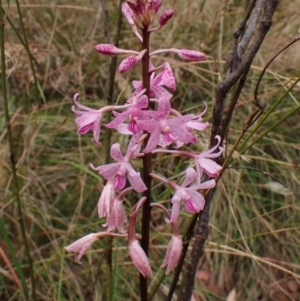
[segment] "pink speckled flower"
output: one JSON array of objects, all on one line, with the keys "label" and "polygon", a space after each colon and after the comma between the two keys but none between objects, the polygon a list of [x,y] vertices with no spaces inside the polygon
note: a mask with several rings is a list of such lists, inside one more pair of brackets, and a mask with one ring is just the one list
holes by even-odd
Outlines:
[{"label": "pink speckled flower", "polygon": [[137,120],[142,119],[147,119],[147,116],[142,109],[144,109],[148,107],[148,100],[147,96],[143,95],[145,93],[145,89],[144,89],[130,100],[131,105],[126,111],[117,114],[115,119],[110,122],[111,123],[104,125],[108,128],[112,128],[117,129],[119,125],[123,122],[129,117],[130,117],[130,121],[128,125],[128,130],[135,134],[136,134],[141,131],[140,130],[137,125]]},{"label": "pink speckled flower", "polygon": [[141,120],[137,121],[138,127],[150,133],[150,136],[146,147],[143,152],[147,153],[152,152],[157,146],[159,142],[160,136],[162,133],[162,138],[167,146],[169,144],[177,139],[185,143],[195,143],[196,139],[185,126],[187,122],[191,121],[194,115],[192,114],[187,115],[178,117],[168,118],[171,109],[169,101],[164,100],[159,102],[157,111],[147,111],[148,116],[154,118],[153,120]]},{"label": "pink speckled flower", "polygon": [[185,208],[187,212],[192,213],[198,213],[203,209],[205,204],[205,200],[201,193],[196,190],[210,189],[216,186],[215,180],[211,180],[188,187],[186,187],[195,181],[197,174],[193,168],[187,168],[186,172],[186,176],[182,184],[179,186],[173,182],[169,184],[175,189],[175,193],[171,200],[172,204],[173,204],[172,209],[170,222],[176,222],[177,219],[180,213],[180,201],[182,200]]},{"label": "pink speckled flower", "polygon": [[[201,179],[203,172],[205,172],[208,176],[213,177],[217,177],[222,167],[211,159],[212,158],[217,158],[222,154],[223,150],[223,148],[219,146],[221,142],[221,137],[218,135],[214,137],[218,141],[216,145],[210,149],[198,155],[193,156],[196,166],[197,175],[197,179]],[[215,152],[219,147],[219,150],[216,154]]]},{"label": "pink speckled flower", "polygon": [[123,156],[120,149],[120,144],[116,143],[112,145],[110,153],[113,159],[115,159],[118,163],[114,163],[106,164],[98,167],[94,167],[91,163],[91,168],[98,171],[105,179],[114,179],[114,187],[116,190],[120,190],[124,188],[126,183],[126,178],[125,176],[126,172],[129,181],[134,190],[138,192],[142,192],[148,189],[141,178],[140,173],[136,172],[133,168],[129,161],[138,154],[140,147],[140,143],[136,144],[135,142],[139,139],[141,135],[134,135],[131,140],[131,143],[129,143],[126,155]]},{"label": "pink speckled flower", "polygon": [[92,109],[77,102],[77,99],[79,95],[80,94],[76,93],[73,98],[75,105],[82,110],[78,110],[75,106],[72,107],[72,111],[77,115],[79,115],[80,116],[75,119],[75,121],[78,127],[78,129],[77,133],[80,134],[84,134],[92,130],[94,139],[97,144],[101,144],[99,141],[100,134],[101,120],[103,115],[100,110],[98,110]]},{"label": "pink speckled flower", "polygon": [[145,48],[144,50],[140,52],[137,56],[129,56],[122,60],[118,68],[118,71],[121,73],[127,72],[128,71],[133,67],[141,60],[143,56],[147,51]]},{"label": "pink speckled flower", "polygon": [[123,200],[126,195],[134,188],[130,187],[121,192],[118,196],[113,202],[113,206],[110,214],[107,218],[107,223],[103,225],[103,227],[107,227],[108,232],[112,231],[116,228],[118,229],[119,233],[124,233],[128,232],[124,229],[124,225],[127,220],[127,216],[123,205]]}]

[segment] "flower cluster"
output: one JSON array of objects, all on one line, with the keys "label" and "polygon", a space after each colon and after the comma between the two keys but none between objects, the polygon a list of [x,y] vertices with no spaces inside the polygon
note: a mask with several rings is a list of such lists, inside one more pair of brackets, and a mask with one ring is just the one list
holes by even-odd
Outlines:
[{"label": "flower cluster", "polygon": [[[125,156],[121,151],[122,147],[119,143],[115,143],[111,146],[110,155],[116,162],[103,165],[96,167],[91,164],[91,168],[96,171],[107,181],[103,189],[98,202],[98,212],[99,218],[106,218],[106,223],[102,226],[107,227],[106,232],[92,233],[78,240],[66,248],[67,252],[76,252],[78,261],[95,241],[105,235],[118,236],[124,236],[127,232],[125,225],[127,221],[127,215],[123,205],[123,201],[127,194],[133,191],[140,193],[148,189],[138,171],[134,168],[133,160],[149,154],[154,157],[157,153],[170,153],[185,157],[191,160],[191,167],[187,167],[185,178],[181,185],[154,173],[147,175],[169,186],[175,191],[170,200],[172,206],[171,213],[159,203],[152,203],[151,207],[160,207],[166,214],[166,222],[170,224],[173,232],[162,267],[167,267],[166,274],[170,273],[178,263],[182,247],[182,240],[177,225],[179,215],[182,208],[191,213],[199,213],[205,205],[205,200],[200,191],[213,188],[221,167],[211,159],[219,157],[222,152],[220,137],[216,136],[217,143],[211,150],[197,154],[192,152],[181,150],[186,144],[196,144],[198,140],[197,131],[203,131],[209,124],[202,121],[202,117],[206,110],[199,114],[191,114],[183,115],[171,106],[172,91],[176,91],[176,83],[172,69],[169,63],[165,62],[155,67],[151,61],[151,57],[164,53],[175,53],[182,59],[190,61],[201,61],[206,59],[205,55],[199,51],[173,48],[156,50],[151,52],[147,48],[140,51],[121,49],[109,44],[100,44],[95,46],[95,50],[101,54],[110,56],[117,55],[125,55],[118,68],[119,72],[123,73],[138,65],[144,56],[148,56],[148,84],[140,80],[133,81],[133,92],[123,105],[116,105],[108,106],[98,109],[92,109],[83,105],[78,102],[78,94],[74,94],[74,101],[73,112],[78,116],[75,120],[78,127],[78,134],[85,134],[92,130],[95,142],[99,144],[101,127],[117,131],[123,135],[131,135]],[[175,12],[171,8],[159,14],[157,26],[151,27],[162,4],[162,0],[128,0],[122,4],[122,12],[137,38],[143,43],[143,39],[166,25]],[[139,243],[135,231],[135,225],[138,212],[147,198],[143,197],[137,204],[129,222],[128,230],[129,252],[131,259],[141,274],[145,277],[152,275],[152,271],[148,258]],[[110,123],[101,125],[103,114],[112,112],[114,117]],[[210,179],[202,183],[203,174]]]}]

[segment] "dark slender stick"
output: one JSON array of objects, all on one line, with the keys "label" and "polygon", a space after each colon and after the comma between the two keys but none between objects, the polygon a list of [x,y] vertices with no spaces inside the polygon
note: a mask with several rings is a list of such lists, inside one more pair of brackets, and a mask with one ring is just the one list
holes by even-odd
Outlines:
[{"label": "dark slender stick", "polygon": [[[28,262],[32,293],[32,300],[37,301],[36,294],[34,272],[32,258],[30,252],[29,245],[25,228],[25,223],[23,214],[22,209],[22,204],[19,191],[19,185],[14,154],[12,131],[10,121],[10,117],[8,105],[6,76],[5,53],[5,43],[4,28],[6,19],[2,5],[2,0],[0,0],[0,38],[1,68],[1,83],[3,99],[4,109],[4,113],[7,131],[7,136],[9,147],[11,167],[14,186],[13,192],[15,200],[17,204],[18,216],[18,220],[20,227],[24,244],[26,257]],[[24,291],[25,296],[26,300],[29,300],[28,291]]]},{"label": "dark slender stick", "polygon": [[[147,189],[143,194],[147,198],[143,205],[142,214],[142,234],[141,245],[146,254],[148,255],[149,247],[149,239],[150,225],[151,209],[150,205],[151,199],[151,188],[152,184],[151,178],[149,175],[152,171],[152,154],[150,153],[143,156],[143,179]],[[142,33],[143,40],[142,49],[146,49],[147,51],[142,59],[142,79],[143,89],[146,89],[146,95],[150,100],[150,86],[149,63],[149,41],[150,35],[148,32],[148,26],[144,26]],[[141,301],[148,301],[148,297],[147,290],[148,287],[147,282],[147,278],[144,278],[140,273],[140,293]],[[144,146],[148,141],[148,139],[145,139]]]},{"label": "dark slender stick", "polygon": [[[272,24],[272,17],[279,2],[279,0],[267,0],[264,8],[264,12],[254,40],[250,48],[243,58],[239,58],[240,61],[232,62],[232,73],[229,73],[224,82],[220,83],[217,90],[213,114],[213,120],[210,143],[211,147],[215,142],[215,136],[220,133],[222,133],[222,122],[225,100],[229,91],[236,83],[239,79],[250,67],[252,62]],[[190,259],[187,265],[187,271],[181,299],[186,301],[190,300],[193,292],[195,276],[200,258],[202,257],[204,245],[208,237],[209,229],[209,216],[210,204],[214,191],[213,189],[206,197],[206,201],[204,209],[199,215],[200,220],[195,230],[195,240]]]}]

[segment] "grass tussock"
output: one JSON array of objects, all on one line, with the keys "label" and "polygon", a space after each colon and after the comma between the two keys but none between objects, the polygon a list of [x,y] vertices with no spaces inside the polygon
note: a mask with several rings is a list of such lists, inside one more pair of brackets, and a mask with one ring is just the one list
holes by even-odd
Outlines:
[{"label": "grass tussock", "polygon": [[[103,149],[93,143],[91,135],[77,136],[71,107],[73,94],[78,91],[83,102],[96,108],[105,105],[108,59],[94,52],[93,47],[96,43],[112,42],[115,34],[117,1],[104,1],[109,21],[107,34],[103,19],[103,7],[99,1],[51,1],[22,1],[21,7],[31,54],[34,58],[34,71],[37,75],[38,91],[36,95],[33,75],[26,52],[16,33],[22,33],[15,3],[4,7],[16,30],[7,24],[5,47],[10,114],[23,210],[34,267],[38,300],[104,300],[102,282],[107,272],[104,260],[106,238],[97,242],[84,258],[82,265],[75,264],[72,255],[64,253],[63,246],[88,233],[99,231],[103,222],[97,218],[96,204],[104,183],[99,175],[90,170],[89,164],[102,165],[104,156]],[[289,87],[299,77],[300,43],[296,43],[276,59],[268,69],[260,85],[258,98],[266,105],[264,123],[258,121],[249,131],[242,142],[249,136],[249,140],[235,152],[234,157],[220,182],[212,204],[209,238],[196,281],[195,300],[223,300],[235,288],[238,300],[298,300],[300,296],[300,227],[299,116],[300,82],[289,92]],[[209,60],[197,64],[180,61],[171,55],[166,58],[174,66],[178,87],[173,100],[174,105],[186,113],[204,109],[203,101],[207,103],[209,109],[204,119],[211,121],[215,89],[226,73],[225,60],[232,46],[232,33],[239,23],[249,1],[238,0],[230,1],[184,1],[164,0],[163,8],[173,7],[176,13],[173,21],[152,37],[152,48],[169,47],[198,49],[209,55]],[[285,45],[299,35],[300,0],[282,0],[274,18],[274,23],[253,64],[244,90],[238,103],[227,138],[225,151],[229,151],[242,131],[246,121],[254,110],[253,93],[259,74],[269,59]],[[17,257],[22,265],[24,256],[24,248],[18,223],[18,215],[14,199],[8,145],[3,114],[0,112],[0,142],[0,213]],[[114,300],[138,300],[138,275],[129,258],[125,238],[113,242],[114,282]],[[150,260],[155,271],[159,269],[169,238],[169,230],[160,211],[154,210],[152,227]],[[0,270],[0,300],[20,300],[20,291],[2,259]],[[114,99],[122,103],[131,92],[131,80],[139,78],[138,67],[128,74],[116,74]],[[181,172],[186,163],[178,158],[157,156],[154,162],[154,170],[162,166],[168,178]],[[128,25],[123,23],[120,47],[138,49],[138,42],[131,33]],[[154,199],[167,203],[172,191],[159,186],[154,192]],[[167,277],[159,289],[156,300],[163,300],[172,278]],[[201,133],[198,150],[206,149],[209,140],[208,134]],[[10,262],[14,264],[6,241],[0,238],[0,245]],[[131,209],[136,200],[132,194],[126,199],[126,206]],[[183,213],[180,229],[184,229],[188,222]],[[22,266],[27,278],[28,267]],[[113,141],[121,138],[114,134]]]}]

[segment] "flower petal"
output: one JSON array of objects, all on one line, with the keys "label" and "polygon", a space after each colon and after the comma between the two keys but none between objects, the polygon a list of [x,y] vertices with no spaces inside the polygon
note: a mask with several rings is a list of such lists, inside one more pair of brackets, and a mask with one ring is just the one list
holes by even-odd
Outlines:
[{"label": "flower petal", "polygon": [[188,167],[190,168],[187,168],[186,172],[186,176],[181,186],[181,187],[185,187],[191,184],[196,178],[196,171],[192,168]]},{"label": "flower petal", "polygon": [[109,179],[114,177],[117,173],[121,165],[121,163],[109,163],[111,164],[102,165],[98,167],[95,168],[92,164],[90,165],[92,169],[97,170],[104,178],[108,180]]},{"label": "flower petal", "polygon": [[120,145],[119,143],[115,143],[111,146],[110,153],[111,157],[115,160],[119,162],[123,162],[124,161],[124,157],[122,153],[121,154]]}]

